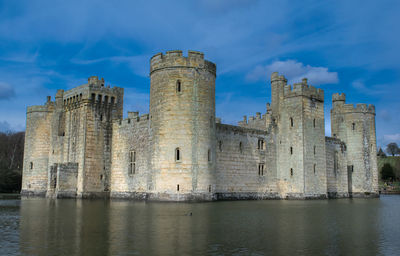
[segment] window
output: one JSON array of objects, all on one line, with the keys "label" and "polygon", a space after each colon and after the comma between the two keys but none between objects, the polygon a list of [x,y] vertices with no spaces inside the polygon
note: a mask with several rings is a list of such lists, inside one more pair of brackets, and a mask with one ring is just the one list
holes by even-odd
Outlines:
[{"label": "window", "polygon": [[101,103],[102,101],[102,95],[98,95],[98,102]]},{"label": "window", "polygon": [[115,97],[111,97],[111,104],[114,104],[115,100]]},{"label": "window", "polygon": [[316,146],[314,145],[313,150],[314,156],[316,153]]},{"label": "window", "polygon": [[290,153],[292,156],[293,152],[293,147],[290,147]]},{"label": "window", "polygon": [[209,148],[208,150],[208,154],[207,152],[208,156],[207,155],[208,158],[208,162],[211,162],[211,152]]},{"label": "window", "polygon": [[222,141],[219,141],[218,145],[220,153],[221,151],[222,153]]},{"label": "window", "polygon": [[352,130],[355,130],[355,123],[352,123]]},{"label": "window", "polygon": [[129,174],[135,174],[136,160],[136,152],[134,151],[130,151],[129,154]]},{"label": "window", "polygon": [[293,176],[293,168],[291,168],[290,171],[290,176]]},{"label": "window", "polygon": [[265,144],[263,139],[259,139],[258,142],[258,149],[260,150],[264,150],[265,148]]},{"label": "window", "polygon": [[30,162],[30,168],[32,171],[33,167],[33,162]]},{"label": "window", "polygon": [[208,191],[211,192],[212,190],[212,188],[210,184],[208,187]]},{"label": "window", "polygon": [[181,92],[182,88],[181,81],[179,80],[177,80],[176,85],[176,92],[179,93]]},{"label": "window", "polygon": [[103,175],[101,173],[100,178],[100,180],[103,180]]},{"label": "window", "polygon": [[103,119],[103,115],[101,113],[100,117],[100,121],[104,120]]},{"label": "window", "polygon": [[239,144],[239,151],[242,155],[243,151],[243,145],[241,141]]},{"label": "window", "polygon": [[290,127],[293,127],[294,126],[294,122],[292,117],[290,117]]},{"label": "window", "polygon": [[105,96],[104,102],[106,103],[104,104],[108,104],[108,96]]},{"label": "window", "polygon": [[95,100],[95,95],[96,94],[92,93],[91,98],[92,102],[96,101]]},{"label": "window", "polygon": [[181,190],[180,189],[180,187],[178,183],[177,185],[177,191]]},{"label": "window", "polygon": [[317,120],[313,119],[313,126],[315,129],[316,125],[316,121]]},{"label": "window", "polygon": [[316,164],[314,164],[313,167],[314,175],[316,172]]},{"label": "window", "polygon": [[260,176],[264,176],[264,163],[260,163],[258,166],[258,175]]},{"label": "window", "polygon": [[175,161],[181,161],[181,155],[180,150],[181,149],[177,148],[175,150]]}]

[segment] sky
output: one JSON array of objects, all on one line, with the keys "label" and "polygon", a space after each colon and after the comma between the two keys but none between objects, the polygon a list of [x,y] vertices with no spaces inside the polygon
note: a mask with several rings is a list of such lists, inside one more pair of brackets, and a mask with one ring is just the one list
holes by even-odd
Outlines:
[{"label": "sky", "polygon": [[376,124],[378,145],[383,147],[390,142],[400,143],[400,53],[399,49],[400,43],[400,1],[395,0],[365,1],[330,1],[240,0],[156,1],[148,0],[123,1],[89,1],[85,0],[19,1],[0,0],[0,131],[25,130],[26,106],[44,104],[47,95],[54,96],[58,88],[66,90],[85,83],[90,76],[104,77],[107,85],[125,87],[124,111],[138,111],[148,114],[149,102],[149,59],[156,53],[171,50],[197,50],[205,53],[205,58],[217,64],[216,97],[216,113],[223,123],[236,124],[244,115],[251,116],[258,112],[265,113],[266,103],[270,101],[270,74],[275,71],[286,76],[290,84],[306,76],[311,84],[325,91],[325,110],[326,134],[330,136],[330,114],[332,93],[345,92],[347,103],[367,103],[376,105]]}]

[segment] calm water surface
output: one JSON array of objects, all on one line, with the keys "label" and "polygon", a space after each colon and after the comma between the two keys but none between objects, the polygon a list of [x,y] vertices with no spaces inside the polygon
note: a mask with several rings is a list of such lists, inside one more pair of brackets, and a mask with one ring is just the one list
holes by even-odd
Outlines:
[{"label": "calm water surface", "polygon": [[127,201],[24,199],[0,199],[0,254],[5,255],[400,255],[400,195],[383,196],[379,199],[354,199],[303,201],[246,201],[199,203],[151,203]]}]

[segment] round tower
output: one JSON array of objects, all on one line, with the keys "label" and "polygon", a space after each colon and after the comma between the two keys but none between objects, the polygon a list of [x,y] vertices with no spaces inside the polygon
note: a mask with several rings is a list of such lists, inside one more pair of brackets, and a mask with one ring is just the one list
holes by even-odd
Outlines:
[{"label": "round tower", "polygon": [[332,135],[346,143],[347,153],[348,188],[351,196],[374,196],[378,195],[378,181],[376,140],[375,117],[375,109],[374,105],[358,104],[355,106],[352,104],[345,104],[345,94],[334,94],[332,98],[333,102],[333,108],[331,111],[331,121]]},{"label": "round tower", "polygon": [[51,121],[53,114],[54,107],[50,101],[44,105],[32,106],[27,108],[24,152],[23,169],[23,177],[21,194],[26,195],[34,194],[37,195],[45,195],[47,189],[48,179],[48,167],[50,143],[51,129]]},{"label": "round tower", "polygon": [[182,56],[182,51],[168,51],[165,55],[161,53],[154,55],[151,59],[150,77],[151,81],[150,98],[150,113],[152,133],[152,163],[154,175],[153,184],[149,187],[150,193],[168,200],[188,200],[192,199],[211,200],[214,187],[213,174],[215,167],[215,92],[216,65],[204,59],[204,53],[189,51],[187,57]]}]

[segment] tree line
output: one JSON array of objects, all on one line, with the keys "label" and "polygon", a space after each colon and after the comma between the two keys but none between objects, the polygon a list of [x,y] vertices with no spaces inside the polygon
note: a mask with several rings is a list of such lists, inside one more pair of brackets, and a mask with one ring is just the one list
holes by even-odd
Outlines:
[{"label": "tree line", "polygon": [[22,176],[23,160],[24,144],[25,132],[0,132],[0,193],[9,193],[18,192],[21,190]]}]

